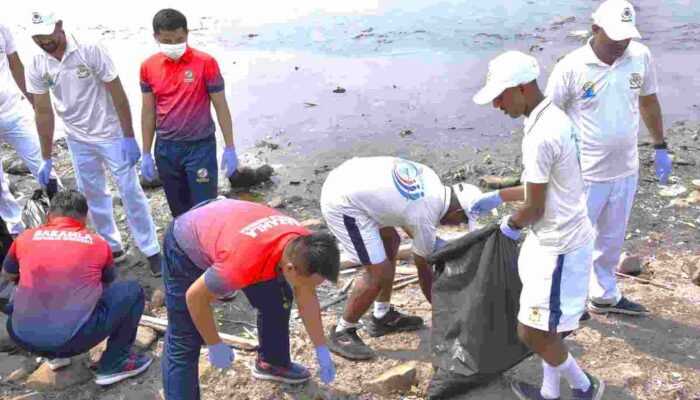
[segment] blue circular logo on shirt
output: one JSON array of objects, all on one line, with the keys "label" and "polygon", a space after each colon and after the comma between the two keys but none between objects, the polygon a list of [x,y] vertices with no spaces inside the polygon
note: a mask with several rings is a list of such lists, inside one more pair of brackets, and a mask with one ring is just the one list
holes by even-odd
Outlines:
[{"label": "blue circular logo on shirt", "polygon": [[416,200],[422,198],[424,195],[424,187],[422,179],[422,171],[414,164],[405,160],[400,160],[395,163],[393,170],[393,181],[400,195],[409,200]]}]

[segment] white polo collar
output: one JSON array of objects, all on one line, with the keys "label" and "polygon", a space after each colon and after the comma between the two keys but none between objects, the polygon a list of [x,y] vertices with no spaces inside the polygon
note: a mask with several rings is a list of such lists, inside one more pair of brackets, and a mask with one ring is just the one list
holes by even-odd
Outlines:
[{"label": "white polo collar", "polygon": [[584,63],[589,64],[594,64],[605,67],[609,68],[621,62],[629,56],[629,44],[628,46],[620,57],[614,61],[613,65],[609,65],[600,60],[594,52],[592,48],[592,42],[594,38],[590,37],[584,46],[585,50],[584,49],[583,59]]},{"label": "white polo collar", "polygon": [[529,116],[524,121],[524,134],[527,135],[537,122],[542,115],[551,104],[551,100],[546,96],[532,111]]}]

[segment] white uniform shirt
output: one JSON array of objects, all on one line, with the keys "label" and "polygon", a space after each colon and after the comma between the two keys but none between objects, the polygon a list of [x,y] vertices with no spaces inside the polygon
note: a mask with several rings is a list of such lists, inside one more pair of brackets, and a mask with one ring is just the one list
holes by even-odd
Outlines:
[{"label": "white uniform shirt", "polygon": [[7,55],[12,54],[16,52],[16,48],[13,36],[9,29],[4,25],[0,23],[0,117],[11,112],[17,108],[17,104],[21,101],[21,93],[12,76]]},{"label": "white uniform shirt", "polygon": [[610,66],[599,60],[593,51],[589,43],[567,55],[555,67],[549,79],[546,91],[547,96],[560,108],[565,111],[582,135],[581,148],[581,159],[584,178],[588,181],[601,182],[617,180],[637,173],[639,168],[637,141],[640,115],[639,106],[639,97],[657,93],[657,81],[656,72],[650,52],[647,47],[639,43],[632,41],[622,56]]},{"label": "white uniform shirt", "polygon": [[565,113],[546,98],[536,107],[525,121],[525,134],[522,145],[524,170],[522,180],[526,186],[528,183],[547,184],[544,216],[532,225],[531,229],[541,246],[557,254],[566,254],[583,246],[593,238],[594,232],[587,215],[586,200],[584,193],[584,184],[579,162],[578,133]]},{"label": "white uniform shirt", "polygon": [[425,257],[433,253],[438,225],[440,220],[446,213],[450,203],[450,190],[443,185],[438,175],[430,168],[421,164],[393,157],[352,158],[333,171],[335,186],[330,189],[342,194],[339,206],[363,210],[374,221],[382,227],[411,227],[413,231],[413,252],[420,256]]},{"label": "white uniform shirt", "polygon": [[44,94],[51,90],[55,109],[65,124],[67,137],[78,141],[92,143],[109,141],[119,138],[122,134],[118,116],[110,95],[103,83],[112,81],[118,77],[116,69],[107,51],[101,44],[77,42],[72,35],[66,34],[67,46],[63,59],[59,60],[43,51],[36,55],[33,60],[27,67],[25,72],[28,92],[36,94]]}]

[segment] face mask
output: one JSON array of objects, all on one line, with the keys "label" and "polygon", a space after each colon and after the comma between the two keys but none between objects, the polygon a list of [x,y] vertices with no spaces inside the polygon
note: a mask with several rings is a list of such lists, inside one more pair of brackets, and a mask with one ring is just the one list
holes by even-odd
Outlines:
[{"label": "face mask", "polygon": [[164,55],[173,60],[178,60],[185,52],[187,48],[187,44],[188,43],[184,42],[179,44],[165,44],[159,43],[159,46]]}]

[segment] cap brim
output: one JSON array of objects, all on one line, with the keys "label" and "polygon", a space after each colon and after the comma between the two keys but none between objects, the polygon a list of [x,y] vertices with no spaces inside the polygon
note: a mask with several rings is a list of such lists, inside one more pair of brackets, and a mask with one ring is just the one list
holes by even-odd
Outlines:
[{"label": "cap brim", "polygon": [[490,103],[504,91],[508,87],[503,87],[504,85],[496,83],[491,83],[483,87],[473,98],[474,102],[479,105],[484,105]]},{"label": "cap brim", "polygon": [[640,33],[634,25],[629,24],[617,27],[613,29],[604,29],[607,36],[614,41],[618,41],[630,39],[637,39],[641,38]]},{"label": "cap brim", "polygon": [[55,25],[42,25],[36,24],[38,25],[33,25],[27,29],[32,37],[34,36],[45,35],[50,35],[54,33],[55,29]]}]

